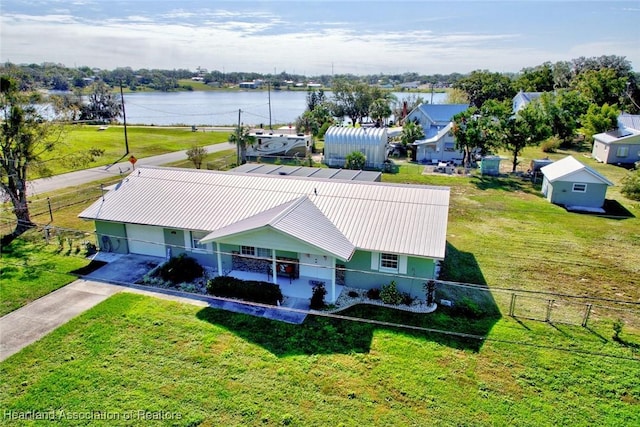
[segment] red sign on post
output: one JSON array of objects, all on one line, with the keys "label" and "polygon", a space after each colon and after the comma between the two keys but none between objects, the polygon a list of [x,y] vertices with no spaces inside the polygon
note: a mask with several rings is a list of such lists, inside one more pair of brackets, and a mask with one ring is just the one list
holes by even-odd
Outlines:
[{"label": "red sign on post", "polygon": [[137,159],[132,155],[131,157],[130,155],[129,161],[132,165],[133,169],[135,169],[135,164],[137,161]]}]

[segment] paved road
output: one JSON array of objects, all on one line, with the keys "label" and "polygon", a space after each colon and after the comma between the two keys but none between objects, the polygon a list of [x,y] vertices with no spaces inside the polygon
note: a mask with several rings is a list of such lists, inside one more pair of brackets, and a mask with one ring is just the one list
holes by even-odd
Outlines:
[{"label": "paved road", "polygon": [[[80,185],[113,176],[117,176],[121,173],[129,173],[131,170],[131,164],[125,158],[125,161],[109,166],[102,166],[84,170],[58,175],[48,178],[37,179],[29,182],[30,187],[28,192],[30,196],[59,190],[67,187]],[[138,159],[135,167],[144,166],[160,166],[169,163],[186,159],[186,150],[174,152],[145,158]],[[220,143],[204,147],[208,153],[212,153],[231,149],[235,149],[235,145],[227,143]]]}]

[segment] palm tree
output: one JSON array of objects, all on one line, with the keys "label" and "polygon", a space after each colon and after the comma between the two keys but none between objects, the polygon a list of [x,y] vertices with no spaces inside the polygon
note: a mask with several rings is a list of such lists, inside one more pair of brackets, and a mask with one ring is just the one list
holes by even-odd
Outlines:
[{"label": "palm tree", "polygon": [[238,153],[237,158],[237,163],[238,165],[246,163],[246,151],[247,145],[252,143],[255,141],[255,137],[251,136],[249,127],[245,126],[238,126],[235,133],[231,134],[229,137],[229,142],[237,145],[237,149]]},{"label": "palm tree", "polygon": [[408,150],[409,146],[417,140],[424,138],[424,133],[422,128],[419,124],[409,121],[404,124],[401,136],[401,142],[405,150]]}]

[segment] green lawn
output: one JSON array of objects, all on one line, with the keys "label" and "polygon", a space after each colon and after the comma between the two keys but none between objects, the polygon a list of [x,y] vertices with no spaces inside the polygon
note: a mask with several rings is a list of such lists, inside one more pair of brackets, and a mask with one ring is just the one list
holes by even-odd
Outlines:
[{"label": "green lawn", "polygon": [[[419,329],[400,329],[354,321],[311,317],[302,325],[296,326],[210,309],[204,309],[128,294],[113,297],[0,364],[0,405],[4,411],[64,411],[68,414],[91,411],[138,417],[138,411],[178,413],[174,425],[414,425],[623,426],[640,425],[640,326],[637,305],[621,305],[600,301],[594,305],[588,328],[508,317],[509,293],[498,288],[552,292],[640,302],[640,204],[623,198],[615,186],[607,193],[631,214],[623,219],[575,214],[548,203],[539,193],[539,186],[516,177],[487,178],[422,174],[423,166],[402,164],[399,174],[383,176],[383,181],[445,185],[451,188],[447,257],[442,273],[447,280],[487,284],[485,308],[501,314],[476,320],[458,316],[443,307],[431,315],[416,315],[390,310],[354,308],[340,314],[413,326]],[[64,265],[78,259],[54,253],[56,244],[44,249],[38,244],[18,241],[11,253],[3,254],[2,299],[4,313],[61,285],[63,274],[82,265]],[[76,219],[77,213],[99,196],[99,185],[93,184],[50,197],[56,206],[52,225],[91,231],[93,224]],[[627,171],[580,157],[617,184]],[[620,342],[611,339],[615,319],[625,320]],[[458,331],[483,336],[487,340],[457,337]],[[542,153],[528,150],[525,158],[540,158]],[[448,334],[428,333],[424,328],[445,330]],[[483,291],[453,290],[466,296]],[[63,420],[62,425],[79,425],[77,420]],[[114,421],[99,421],[91,424],[112,425]],[[145,424],[142,419],[120,423]]]},{"label": "green lawn", "polygon": [[[122,418],[116,424],[146,425],[151,422],[139,419],[140,412],[169,414],[174,419],[152,425],[216,426],[250,425],[349,426],[374,425],[399,425],[628,426],[640,424],[640,359],[615,342],[604,340],[580,327],[555,327],[539,322],[518,322],[508,317],[497,321],[483,345],[451,337],[344,320],[309,317],[303,325],[292,325],[217,310],[174,303],[131,294],[118,294],[63,326],[40,341],[0,364],[0,404],[5,414],[32,411],[56,414],[60,425],[114,425],[114,421],[85,422],[59,418],[84,413]],[[420,315],[413,320],[425,326],[433,325],[434,316]],[[383,319],[405,321],[402,315],[387,312]],[[356,308],[346,314],[370,316],[372,312]]]},{"label": "green lawn", "polygon": [[[99,131],[99,126],[79,125],[67,127],[61,137],[60,141],[55,150],[43,156],[54,175],[78,169],[77,167],[64,160],[71,154],[87,150],[91,148],[99,148],[105,151],[103,155],[84,167],[91,167],[110,164],[122,159],[125,154],[124,126],[110,126],[105,130]],[[229,136],[229,132],[192,132],[191,128],[154,127],[150,126],[127,126],[127,137],[130,154],[140,158],[176,151],[189,149],[194,145],[202,146],[226,142]],[[29,179],[38,178],[37,171],[33,171]]]},{"label": "green lawn", "polygon": [[59,244],[56,238],[51,239],[57,243],[47,245],[40,234],[29,234],[30,239],[17,239],[8,246],[2,248],[0,267],[0,317],[73,281],[77,277],[68,273],[85,266],[89,263],[82,255],[85,251],[81,249],[82,238],[72,240],[71,247],[65,237],[63,241],[63,249],[59,250]]}]

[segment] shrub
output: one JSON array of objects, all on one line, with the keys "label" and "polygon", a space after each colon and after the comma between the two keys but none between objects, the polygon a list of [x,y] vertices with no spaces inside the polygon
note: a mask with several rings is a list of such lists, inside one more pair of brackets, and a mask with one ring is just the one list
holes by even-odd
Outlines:
[{"label": "shrub", "polygon": [[320,283],[313,286],[312,297],[311,296],[310,308],[317,310],[321,309],[325,307],[325,296],[327,292],[323,284]]},{"label": "shrub", "polygon": [[259,281],[246,281],[228,276],[218,276],[207,281],[207,292],[215,296],[233,298],[266,304],[275,305],[282,301],[283,297],[279,286],[271,283]]},{"label": "shrub", "polygon": [[415,299],[416,298],[407,293],[403,293],[402,296],[402,304],[409,306],[414,302]]},{"label": "shrub", "polygon": [[621,182],[622,186],[621,192],[630,199],[640,201],[640,170],[636,170],[638,171],[632,172],[624,177]]},{"label": "shrub", "polygon": [[460,301],[455,303],[454,307],[452,309],[452,313],[458,315],[469,318],[477,319],[483,317],[486,313],[477,303],[471,299],[467,297],[463,297]]},{"label": "shrub", "polygon": [[358,292],[353,291],[349,291],[348,294],[348,296],[352,298],[356,298],[360,296],[359,295]]},{"label": "shrub", "polygon": [[614,334],[612,338],[616,341],[620,342],[620,334],[622,331],[624,324],[625,323],[621,320],[619,319],[613,322],[613,326]]},{"label": "shrub", "polygon": [[158,268],[156,275],[163,280],[176,284],[184,282],[191,282],[198,278],[203,276],[204,270],[195,259],[184,254],[180,254],[179,256],[170,258],[168,261]]},{"label": "shrub", "polygon": [[543,152],[548,153],[554,153],[560,148],[561,144],[561,143],[560,139],[554,136],[552,136],[546,140],[541,144],[541,148]]},{"label": "shrub", "polygon": [[383,285],[382,289],[380,292],[380,297],[383,303],[387,304],[396,305],[400,305],[403,301],[403,295],[398,291],[397,286],[395,281],[391,281],[389,284]]},{"label": "shrub", "polygon": [[380,290],[376,288],[372,288],[374,289],[369,289],[366,294],[367,298],[371,299],[372,300],[379,300],[380,298]]}]

